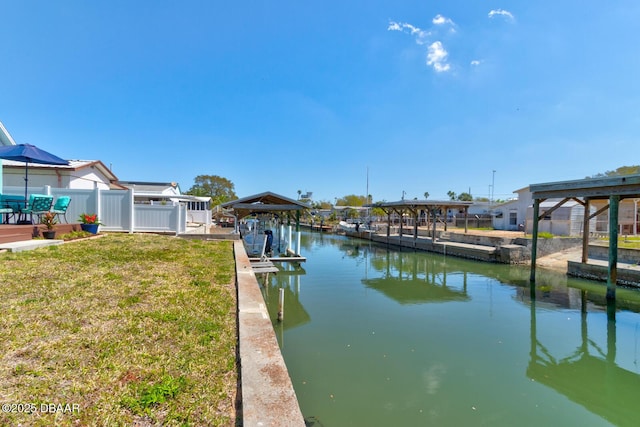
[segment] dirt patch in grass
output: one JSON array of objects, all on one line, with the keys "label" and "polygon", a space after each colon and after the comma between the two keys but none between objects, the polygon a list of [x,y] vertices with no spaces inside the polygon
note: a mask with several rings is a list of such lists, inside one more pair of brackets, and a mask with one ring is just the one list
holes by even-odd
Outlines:
[{"label": "dirt patch in grass", "polygon": [[211,242],[152,235],[126,235],[110,234],[105,237],[13,254],[0,254],[0,403],[4,404],[0,425],[234,425],[237,376],[236,361],[236,309],[233,254],[231,242]]}]

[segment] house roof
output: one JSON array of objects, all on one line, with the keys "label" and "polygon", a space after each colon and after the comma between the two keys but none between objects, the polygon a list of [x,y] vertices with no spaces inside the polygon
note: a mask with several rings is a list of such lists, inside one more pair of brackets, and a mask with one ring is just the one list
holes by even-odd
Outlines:
[{"label": "house roof", "polygon": [[228,202],[219,205],[225,209],[232,209],[240,219],[253,213],[281,212],[292,211],[298,211],[312,208],[309,204],[298,201],[270,192],[265,192]]},{"label": "house roof", "polygon": [[[117,178],[105,164],[98,160],[68,160],[69,164],[67,165],[53,165],[29,163],[29,169],[48,169],[71,170],[79,170],[92,167],[97,168],[112,181],[117,181]],[[25,162],[9,160],[5,160],[3,164],[7,167],[12,168],[25,168]]]},{"label": "house roof", "polygon": [[[548,199],[544,201],[540,202],[540,207],[543,208],[550,208],[555,206],[563,199],[559,199],[558,198],[554,199]],[[568,207],[570,208],[576,206],[584,206],[581,204],[574,200],[568,200],[568,201],[563,202],[562,207]],[[528,205],[531,206],[533,205]]]},{"label": "house roof", "polygon": [[154,192],[158,193],[162,193],[168,190],[176,192],[176,194],[180,194],[180,190],[179,185],[175,182],[156,182],[134,181],[119,181],[116,183],[126,188],[133,188],[137,191],[153,193]]},{"label": "house roof", "polygon": [[[112,187],[122,189],[123,187],[117,184],[117,176],[103,163],[98,160],[69,160],[69,165],[57,165],[37,164],[29,163],[29,170],[62,170],[71,172],[81,170],[88,168],[95,168],[104,175]],[[8,169],[24,169],[26,162],[22,162],[10,160],[4,160],[3,164],[5,171]]]},{"label": "house roof", "polygon": [[13,139],[7,130],[2,123],[1,121],[0,124],[0,146],[5,146],[16,145],[15,141]]}]

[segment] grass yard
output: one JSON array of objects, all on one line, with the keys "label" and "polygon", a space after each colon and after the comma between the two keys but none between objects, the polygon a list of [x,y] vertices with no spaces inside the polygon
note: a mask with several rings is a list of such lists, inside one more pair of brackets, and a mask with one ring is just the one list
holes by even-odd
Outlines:
[{"label": "grass yard", "polygon": [[27,252],[0,254],[0,403],[4,406],[0,416],[0,425],[47,426],[187,425],[198,426],[231,426],[236,424],[235,408],[237,381],[236,352],[236,301],[232,242],[209,242],[154,235],[109,234],[102,238],[79,241]]},{"label": "grass yard", "polygon": [[[618,235],[618,248],[633,249],[640,249],[640,236],[624,235]],[[599,240],[607,245],[609,244],[609,237],[604,237]]]},{"label": "grass yard", "polygon": [[620,248],[635,249],[640,249],[640,236],[619,236],[618,241],[618,247]]}]

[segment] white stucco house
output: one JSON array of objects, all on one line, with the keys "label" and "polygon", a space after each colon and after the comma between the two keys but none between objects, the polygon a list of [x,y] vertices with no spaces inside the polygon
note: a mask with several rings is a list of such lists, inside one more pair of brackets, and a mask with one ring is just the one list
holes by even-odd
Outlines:
[{"label": "white stucco house", "polygon": [[[533,200],[529,186],[514,191],[517,198],[495,206],[493,210],[493,227],[498,230],[521,231],[531,234],[533,225]],[[578,236],[582,233],[584,213],[583,205],[575,201],[568,201],[548,215],[541,219],[539,223],[539,232],[544,232],[560,236]],[[547,199],[539,205],[541,213],[555,206],[561,200],[557,199]],[[595,218],[591,223],[591,227],[595,227]],[[596,211],[592,206],[591,211]]]},{"label": "white stucco house", "polygon": [[[49,186],[53,188],[82,189],[123,189],[115,184],[117,177],[100,160],[69,160],[69,165],[48,165],[29,163],[29,187],[40,187]],[[0,190],[5,187],[24,187],[25,171],[25,162],[0,159]],[[0,121],[0,146],[16,145],[15,141]]]},{"label": "white stucco house", "polygon": [[[79,189],[99,189],[103,190],[123,188],[117,184],[118,178],[114,173],[99,160],[69,160],[69,165],[59,165],[29,164],[29,187],[42,187],[46,185],[56,188]],[[3,160],[4,187],[17,187],[24,186],[25,168],[25,162]]]},{"label": "white stucco house", "polygon": [[532,195],[528,186],[514,191],[517,196],[515,199],[493,206],[492,210],[493,218],[493,227],[498,230],[504,230],[515,231],[520,230],[525,225],[527,217],[527,208],[533,205]]},{"label": "white stucco house", "polygon": [[212,219],[211,204],[211,197],[201,197],[182,194],[178,183],[174,182],[156,182],[134,181],[118,181],[117,184],[122,187],[128,189],[133,189],[135,193],[135,203],[150,204],[184,203],[187,207],[187,222],[194,223],[210,224]]},{"label": "white stucco house", "polygon": [[168,197],[181,195],[180,186],[175,182],[156,182],[134,181],[118,181],[117,184],[126,189],[134,189],[139,196],[136,201],[143,202],[152,202],[156,201],[167,200]]},{"label": "white stucco house", "polygon": [[[533,201],[529,186],[515,191],[519,198],[494,206],[493,211],[493,227],[498,230],[517,230],[532,234],[533,220]],[[567,201],[562,206],[540,220],[539,225],[539,232],[547,232],[555,235],[578,236],[582,233],[584,217],[584,207],[576,201]],[[626,199],[620,202],[619,213],[619,233],[626,235],[635,235],[640,234],[640,199]],[[591,233],[598,234],[604,234],[608,233],[609,222],[607,209],[601,214],[591,220],[589,227]],[[541,213],[555,206],[560,200],[556,199],[549,199],[540,204]],[[605,206],[608,202],[601,200],[590,202],[590,215]]]},{"label": "white stucco house", "polygon": [[[559,236],[571,236],[576,237],[582,235],[585,209],[583,205],[573,200],[569,200],[549,214],[545,215],[539,220],[538,227],[539,232],[544,232]],[[540,210],[541,214],[557,205],[562,199],[549,199],[540,203]],[[527,210],[526,233],[531,234],[533,231],[533,206],[529,206]],[[594,231],[596,224],[596,218],[590,220],[589,228]],[[594,206],[590,206],[590,213],[594,213],[596,209]]]},{"label": "white stucco house", "polygon": [[[87,209],[94,210],[99,206],[103,206],[104,211],[102,215],[109,215],[109,210],[112,203],[110,195],[114,198],[120,197],[116,193],[132,193],[130,203],[142,211],[167,210],[172,206],[185,211],[182,220],[210,225],[211,221],[211,198],[182,195],[178,184],[173,182],[165,183],[134,181],[119,181],[117,176],[101,160],[69,160],[69,165],[52,165],[28,163],[28,183],[29,191],[44,192],[48,194],[57,194],[71,195],[74,201],[71,206],[74,215]],[[0,193],[15,194],[23,194],[25,183],[25,162],[0,159]],[[17,145],[2,123],[0,123],[0,146]],[[113,206],[113,218],[109,222],[113,224],[133,220],[117,217],[124,209]],[[139,228],[155,221],[151,213],[148,220],[143,220],[140,213],[134,227],[129,225],[129,229]],[[98,203],[95,198],[105,199]],[[171,228],[175,221],[171,220]],[[88,202],[91,207],[85,207]]]}]

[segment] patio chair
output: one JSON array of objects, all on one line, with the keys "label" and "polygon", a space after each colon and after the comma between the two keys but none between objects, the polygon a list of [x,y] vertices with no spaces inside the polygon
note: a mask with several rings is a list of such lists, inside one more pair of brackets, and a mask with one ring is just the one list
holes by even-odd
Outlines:
[{"label": "patio chair", "polygon": [[69,196],[61,196],[57,198],[57,199],[54,205],[51,209],[51,212],[55,214],[59,219],[59,215],[63,215],[65,223],[68,223],[66,216],[66,212],[70,203],[71,199]]},{"label": "patio chair", "polygon": [[[9,214],[13,214],[13,209],[8,206],[5,201],[2,195],[0,193],[0,219],[3,223],[7,223],[9,218]],[[4,219],[2,219],[2,218],[4,214]]]},{"label": "patio chair", "polygon": [[26,208],[21,210],[22,215],[30,214],[30,221],[33,225],[33,216],[34,214],[38,216],[38,223],[40,220],[40,216],[50,211],[53,201],[53,196],[41,195],[36,195],[34,194],[30,196],[29,202]]},{"label": "patio chair", "polygon": [[3,223],[7,224],[10,223],[10,219],[17,216],[16,215],[20,214],[22,206],[25,202],[18,200],[22,198],[16,196],[8,195],[0,195],[0,217],[4,214],[4,219]]},{"label": "patio chair", "polygon": [[[14,212],[12,208],[8,207],[4,207],[0,204],[0,219],[2,223],[8,223],[9,221],[10,216],[12,216]],[[2,219],[3,214],[4,215],[4,219]]]}]

